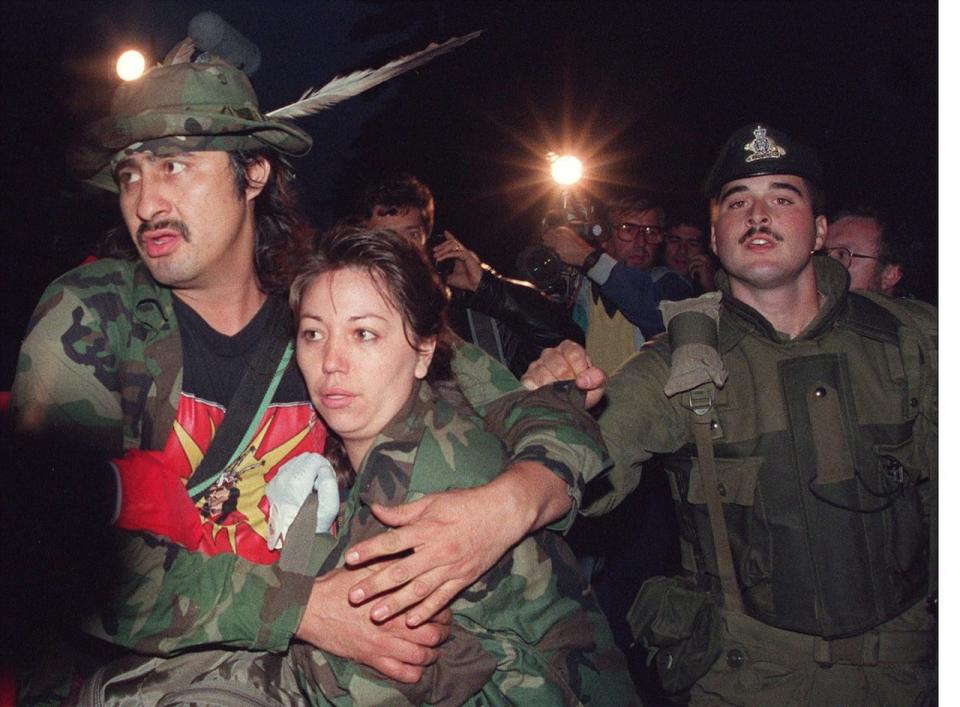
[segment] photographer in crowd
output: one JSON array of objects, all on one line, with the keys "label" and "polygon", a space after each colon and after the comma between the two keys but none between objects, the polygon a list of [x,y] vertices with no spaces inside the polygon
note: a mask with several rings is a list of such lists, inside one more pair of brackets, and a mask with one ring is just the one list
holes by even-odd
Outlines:
[{"label": "photographer in crowd", "polygon": [[680,300],[692,296],[692,289],[684,278],[661,266],[655,267],[658,250],[665,236],[665,214],[663,208],[647,195],[635,194],[617,199],[608,205],[609,222],[608,237],[598,245],[592,244],[568,226],[557,226],[543,233],[543,244],[555,249],[562,261],[579,269],[584,276],[576,294],[573,317],[586,333],[586,350],[594,362],[606,370],[613,370],[650,338],[664,329],[658,306],[661,300]]}]

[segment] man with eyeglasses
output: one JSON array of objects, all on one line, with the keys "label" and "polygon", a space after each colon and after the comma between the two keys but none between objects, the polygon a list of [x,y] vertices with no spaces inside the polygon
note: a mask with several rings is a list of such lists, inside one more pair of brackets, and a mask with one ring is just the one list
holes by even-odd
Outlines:
[{"label": "man with eyeglasses", "polygon": [[[716,289],[714,278],[715,262],[709,251],[706,230],[700,219],[693,213],[679,212],[669,214],[667,229],[661,255],[662,264],[690,281],[696,296]],[[703,213],[708,212],[704,204]]]},{"label": "man with eyeglasses", "polygon": [[580,269],[584,276],[576,295],[574,318],[586,333],[586,349],[592,360],[607,370],[613,370],[654,335],[665,330],[658,306],[661,300],[682,300],[693,295],[689,281],[668,268],[655,265],[659,249],[664,239],[665,212],[650,196],[632,193],[607,204],[611,234],[599,245],[591,244],[571,229],[563,226],[548,230],[543,236],[544,244],[555,249],[564,262]]},{"label": "man with eyeglasses", "polygon": [[831,220],[827,233],[825,246],[820,252],[837,259],[850,273],[850,289],[873,292],[894,296],[896,288],[903,276],[902,264],[905,258],[904,248],[891,223],[875,208],[868,206],[859,206],[839,211]]}]

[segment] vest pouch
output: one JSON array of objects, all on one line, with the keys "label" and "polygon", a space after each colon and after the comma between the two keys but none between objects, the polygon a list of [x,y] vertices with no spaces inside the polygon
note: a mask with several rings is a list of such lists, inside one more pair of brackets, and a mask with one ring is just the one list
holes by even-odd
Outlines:
[{"label": "vest pouch", "polygon": [[873,446],[877,459],[879,484],[883,493],[893,494],[898,492],[905,486],[912,486],[919,482],[922,474],[922,462],[916,459],[916,450],[912,438],[898,444],[877,444]]},{"label": "vest pouch", "polygon": [[889,559],[893,573],[902,576],[924,576],[927,565],[926,545],[930,534],[924,524],[921,508],[921,492],[927,490],[928,484],[921,483],[920,474],[915,465],[914,456],[916,451],[911,438],[897,445],[875,445],[877,460],[877,478],[881,494],[889,499],[891,506],[883,515],[884,539],[883,548]]},{"label": "vest pouch", "polygon": [[648,650],[648,660],[655,661],[664,690],[670,695],[684,692],[709,670],[721,653],[721,619],[716,601],[710,592],[699,588],[690,580],[680,577],[655,577],[645,581],[627,615],[627,620],[635,639]]}]

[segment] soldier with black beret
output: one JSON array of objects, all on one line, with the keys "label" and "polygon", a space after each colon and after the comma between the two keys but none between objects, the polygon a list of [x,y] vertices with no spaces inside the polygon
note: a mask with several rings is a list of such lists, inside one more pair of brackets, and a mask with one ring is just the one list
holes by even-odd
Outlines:
[{"label": "soldier with black beret", "polygon": [[780,705],[929,704],[936,699],[937,313],[928,304],[848,291],[849,274],[836,260],[812,254],[822,246],[827,226],[820,189],[821,169],[815,152],[770,125],[754,122],[731,135],[710,173],[705,190],[712,201],[711,245],[723,268],[716,277],[720,292],[663,307],[669,333],[646,346],[607,379],[579,347],[567,342],[543,355],[524,377],[530,387],[574,376],[591,402],[606,394],[599,422],[615,465],[610,474],[594,481],[595,500],[584,509],[588,515],[608,512],[636,487],[643,462],[663,454],[681,524],[683,575],[647,580],[627,616],[635,637],[655,661],[666,692],[695,704]]}]

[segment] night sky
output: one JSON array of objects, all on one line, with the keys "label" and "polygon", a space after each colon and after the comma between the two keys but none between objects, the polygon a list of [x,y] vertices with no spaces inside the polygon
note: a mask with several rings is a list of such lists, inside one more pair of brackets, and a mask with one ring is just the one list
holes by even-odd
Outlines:
[{"label": "night sky", "polygon": [[751,121],[766,120],[821,150],[829,209],[860,199],[878,199],[902,219],[916,247],[910,289],[925,300],[936,301],[938,123],[937,6],[933,3],[833,2],[410,2],[388,3],[342,2],[9,2],[2,4],[6,174],[4,178],[2,291],[5,303],[0,389],[9,388],[17,349],[29,313],[47,282],[79,262],[117,215],[112,199],[79,187],[67,172],[63,153],[81,124],[105,111],[115,82],[110,65],[121,50],[137,45],[156,60],[185,35],[188,20],[203,9],[214,10],[260,47],[264,62],[252,79],[265,111],[292,102],[306,87],[321,85],[338,73],[374,66],[449,37],[483,28],[482,37],[429,65],[300,124],[316,138],[312,153],[297,163],[304,205],[318,227],[329,225],[365,178],[384,170],[407,170],[420,176],[436,193],[438,227],[449,228],[496,267],[511,272],[515,254],[532,236],[552,199],[544,156],[548,150],[577,152],[587,163],[586,191],[599,197],[620,186],[659,190],[676,202],[700,208],[699,189],[715,153],[730,132]]}]

